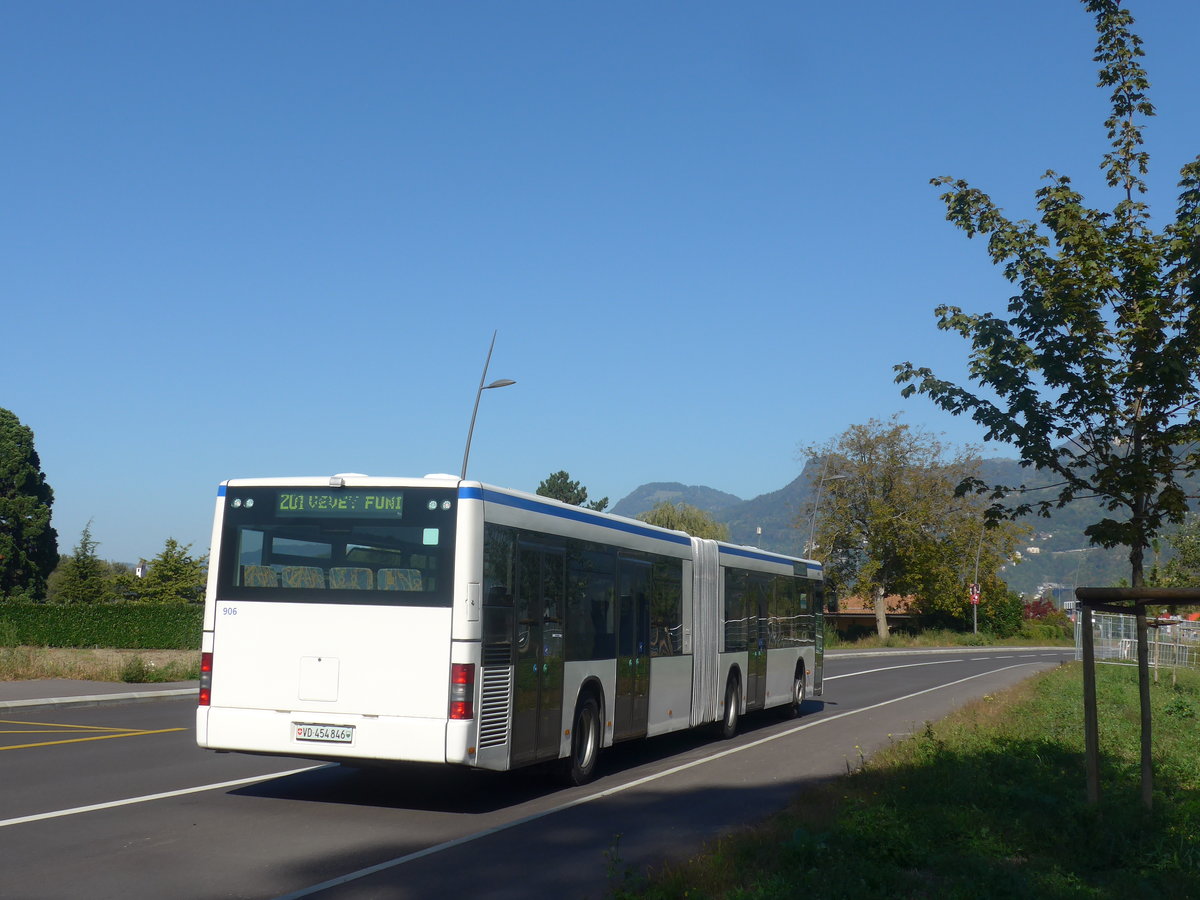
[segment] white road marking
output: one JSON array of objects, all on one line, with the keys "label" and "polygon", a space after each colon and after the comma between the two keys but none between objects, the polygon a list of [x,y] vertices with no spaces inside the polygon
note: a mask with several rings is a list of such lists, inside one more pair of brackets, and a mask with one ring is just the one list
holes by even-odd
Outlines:
[{"label": "white road marking", "polygon": [[832,676],[823,676],[823,682],[827,682],[839,679],[853,677],[904,668],[935,665],[953,663],[960,663],[965,660],[959,659],[950,659],[891,666]]},{"label": "white road marking", "polygon": [[283,895],[273,900],[298,900],[405,864],[432,855],[598,800],[606,798],[694,767],[726,757],[814,727],[967,682],[979,678],[1032,664],[1021,663],[977,674],[854,710],[850,710],[794,727],[778,733],[620,785],[576,799],[544,811],[532,814],[494,827],[457,838]]},{"label": "white road marking", "polygon": [[998,656],[974,657],[965,659],[950,659],[904,664],[829,676],[825,676],[823,681],[827,682],[840,679],[904,668],[952,663],[957,663],[965,661],[992,661],[1000,659],[1011,659],[1018,658],[1025,659],[1043,657],[1055,657],[1063,655],[1059,653],[1043,653],[1041,654],[1025,654],[1018,657],[1014,655]]},{"label": "white road marking", "polygon": [[1,820],[0,827],[23,824],[38,821],[113,808],[208,791],[236,787],[277,778],[293,775],[321,768],[331,764],[324,764],[280,772],[270,773],[264,775],[152,794],[78,807]]}]

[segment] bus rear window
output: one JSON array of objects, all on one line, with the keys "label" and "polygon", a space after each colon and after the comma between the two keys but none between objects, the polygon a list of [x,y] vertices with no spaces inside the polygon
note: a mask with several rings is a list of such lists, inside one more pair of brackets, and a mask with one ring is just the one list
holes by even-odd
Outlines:
[{"label": "bus rear window", "polygon": [[453,491],[425,489],[325,490],[270,488],[227,489],[219,575],[222,594],[232,599],[330,603],[450,606],[453,569],[456,497]]}]

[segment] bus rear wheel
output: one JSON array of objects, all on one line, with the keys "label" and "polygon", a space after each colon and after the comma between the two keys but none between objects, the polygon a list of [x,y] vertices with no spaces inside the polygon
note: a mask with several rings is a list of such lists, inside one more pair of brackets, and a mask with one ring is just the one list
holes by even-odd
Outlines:
[{"label": "bus rear wheel", "polygon": [[579,786],[590,782],[594,776],[601,739],[601,728],[598,702],[593,695],[588,695],[580,700],[575,713],[573,724],[570,755],[563,761],[562,773],[567,784]]},{"label": "bus rear wheel", "polygon": [[732,676],[728,680],[725,696],[724,713],[719,730],[720,737],[727,740],[733,738],[737,733],[739,717],[739,704],[740,696],[739,683],[736,677]]},{"label": "bus rear wheel", "polygon": [[797,669],[794,679],[791,699],[782,709],[784,718],[791,719],[799,717],[801,713],[801,708],[806,696],[806,681],[804,668],[802,663]]}]

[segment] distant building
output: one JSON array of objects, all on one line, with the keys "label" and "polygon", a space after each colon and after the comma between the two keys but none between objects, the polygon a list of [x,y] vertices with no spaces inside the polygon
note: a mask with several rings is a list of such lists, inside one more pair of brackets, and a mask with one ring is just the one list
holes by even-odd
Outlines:
[{"label": "distant building", "polygon": [[1064,609],[1065,602],[1074,600],[1074,588],[1066,585],[1046,582],[1040,585],[1035,595],[1040,599],[1050,600],[1057,609]]},{"label": "distant building", "polygon": [[134,569],[134,573],[137,578],[142,578],[146,575],[149,566],[146,560],[141,559]]}]

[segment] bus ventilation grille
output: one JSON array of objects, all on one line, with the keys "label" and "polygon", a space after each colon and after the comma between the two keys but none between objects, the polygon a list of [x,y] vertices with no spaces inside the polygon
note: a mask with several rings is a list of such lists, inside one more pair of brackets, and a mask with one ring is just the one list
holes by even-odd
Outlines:
[{"label": "bus ventilation grille", "polygon": [[480,721],[478,746],[482,748],[505,745],[508,741],[512,704],[512,666],[482,669]]}]

